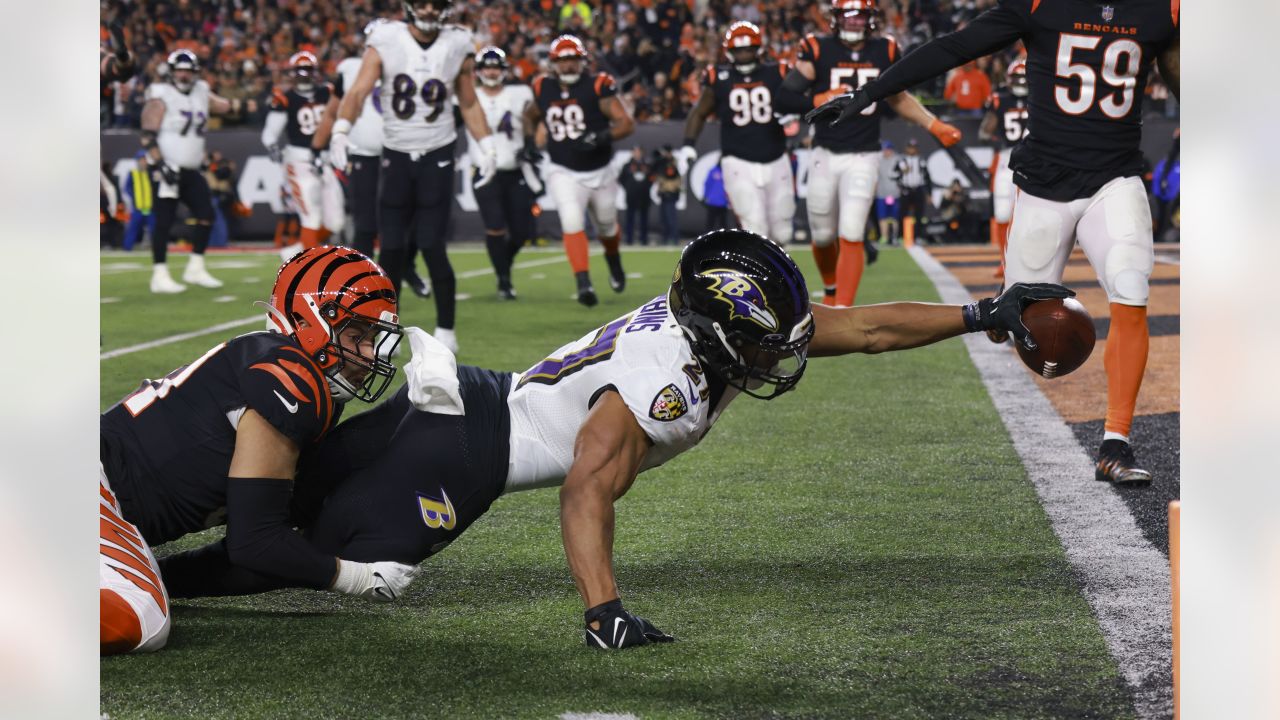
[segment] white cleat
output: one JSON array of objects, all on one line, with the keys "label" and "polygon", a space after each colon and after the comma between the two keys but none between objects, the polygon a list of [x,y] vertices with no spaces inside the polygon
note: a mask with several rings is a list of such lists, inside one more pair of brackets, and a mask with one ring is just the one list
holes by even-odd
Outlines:
[{"label": "white cleat", "polygon": [[452,329],[446,329],[437,327],[433,333],[433,337],[448,349],[455,355],[458,353],[459,349],[455,331]]},{"label": "white cleat", "polygon": [[159,294],[175,294],[180,293],[186,290],[186,286],[177,282],[171,277],[166,264],[161,263],[153,266],[153,276],[150,283],[150,288],[151,292]]},{"label": "white cleat", "polygon": [[211,289],[221,288],[224,284],[212,276],[206,270],[203,256],[193,254],[190,258],[183,275],[184,282]]}]

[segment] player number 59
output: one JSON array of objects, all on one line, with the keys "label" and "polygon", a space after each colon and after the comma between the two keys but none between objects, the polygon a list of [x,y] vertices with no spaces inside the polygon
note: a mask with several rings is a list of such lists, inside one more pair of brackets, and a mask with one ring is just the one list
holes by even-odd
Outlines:
[{"label": "player number 59", "polygon": [[1063,33],[1060,38],[1056,61],[1056,74],[1059,78],[1078,79],[1078,89],[1056,84],[1054,91],[1055,101],[1064,112],[1071,115],[1081,115],[1094,105],[1097,96],[1098,74],[1105,84],[1114,88],[1117,92],[1107,92],[1097,99],[1097,106],[1108,118],[1119,119],[1128,114],[1134,105],[1138,71],[1141,65],[1142,51],[1138,43],[1129,39],[1117,39],[1108,44],[1103,54],[1100,74],[1089,64],[1072,61],[1076,50],[1095,50],[1103,38]]}]

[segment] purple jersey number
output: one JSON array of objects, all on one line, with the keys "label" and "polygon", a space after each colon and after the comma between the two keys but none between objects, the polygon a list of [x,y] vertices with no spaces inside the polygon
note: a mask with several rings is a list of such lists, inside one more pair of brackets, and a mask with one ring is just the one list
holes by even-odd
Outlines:
[{"label": "purple jersey number", "polygon": [[568,353],[562,358],[550,357],[537,364],[524,373],[518,383],[517,388],[531,382],[551,385],[568,376],[590,365],[607,360],[614,353],[619,333],[632,319],[629,314],[599,329],[585,348]]}]

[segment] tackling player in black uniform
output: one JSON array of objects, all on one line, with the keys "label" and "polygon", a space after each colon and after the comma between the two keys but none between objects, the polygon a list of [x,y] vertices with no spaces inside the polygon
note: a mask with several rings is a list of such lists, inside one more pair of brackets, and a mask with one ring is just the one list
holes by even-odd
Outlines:
[{"label": "tackling player in black uniform", "polygon": [[299,452],[325,435],[341,412],[341,403],[355,396],[370,403],[384,391],[396,370],[386,359],[400,338],[394,290],[384,273],[363,255],[344,247],[322,247],[303,252],[280,269],[267,310],[273,331],[249,333],[220,344],[158,382],[150,380],[101,415],[100,526],[101,653],[105,654],[162,648],[169,633],[168,595],[150,547],[217,525],[227,525],[226,538],[198,552],[222,558],[227,563],[304,587],[323,588],[389,601],[412,579],[413,569],[390,563],[353,563],[316,550],[291,528],[288,511]]},{"label": "tackling player in black uniform", "polygon": [[[808,182],[807,209],[815,259],[824,283],[824,303],[840,305],[853,305],[865,263],[864,238],[867,216],[873,202],[881,157],[879,113],[874,105],[853,120],[838,127],[815,126]],[[830,98],[866,84],[899,59],[899,50],[893,38],[876,36],[880,14],[874,0],[835,0],[831,8],[832,35],[807,35],[800,45],[795,68],[788,74],[783,87],[792,92],[812,91],[812,106],[820,106]],[[929,130],[946,147],[960,140],[960,131],[936,118],[913,97],[903,92],[887,96],[884,100],[903,118]],[[802,112],[810,107],[788,98],[784,105]]]},{"label": "tackling player in black uniform", "polygon": [[565,251],[575,276],[579,302],[589,307],[598,303],[589,275],[588,239],[585,230],[585,212],[589,212],[604,249],[610,273],[610,287],[616,292],[624,291],[626,276],[621,264],[616,202],[617,186],[616,171],[611,169],[612,143],[633,133],[634,123],[627,109],[618,101],[615,81],[608,73],[586,74],[587,51],[580,38],[564,34],[552,42],[549,55],[554,71],[550,76],[537,76],[533,81],[534,102],[529,104],[524,115],[524,147],[521,158],[534,165],[543,159],[535,141],[537,126],[545,120],[550,161],[545,177],[547,192],[555,202],[562,229]]},{"label": "tackling player in black uniform", "polygon": [[1004,278],[1004,259],[1009,227],[1013,214],[1014,192],[1012,171],[1009,167],[1009,158],[1012,149],[1028,135],[1028,89],[1025,58],[1018,58],[1007,67],[1005,83],[988,100],[980,134],[991,139],[994,151],[990,173],[993,204],[993,216],[991,220],[992,243],[1000,249],[1000,264],[995,273],[996,278]]},{"label": "tackling player in black uniform", "polygon": [[[903,350],[990,328],[1006,329],[1028,342],[1020,317],[1027,303],[1074,294],[1062,287],[1016,285],[1001,295],[963,307],[926,303],[891,303],[853,308],[812,307],[803,275],[782,247],[738,228],[704,234],[684,247],[669,292],[561,349],[520,376],[463,366],[456,372],[466,415],[428,413],[411,408],[407,386],[381,405],[343,423],[302,462],[300,475],[312,489],[337,485],[324,501],[300,508],[296,519],[319,549],[354,558],[390,558],[416,564],[449,545],[504,493],[560,484],[560,518],[566,556],[586,608],[583,640],[591,647],[616,649],[673,639],[623,608],[613,568],[614,506],[643,471],[664,463],[699,443],[737,394],[767,399],[789,392],[802,379],[808,357]],[[177,595],[244,594],[288,585],[185,555],[167,557],[162,565]]]},{"label": "tackling player in black uniform", "polygon": [[[325,118],[336,113],[339,100],[331,84],[321,79],[315,55],[305,50],[292,55],[288,62],[293,82],[287,90],[277,88],[273,92],[261,139],[275,161],[284,164],[288,186],[299,213],[301,230],[298,243],[282,249],[282,257],[287,260],[299,251],[315,247],[325,242],[329,235],[341,231],[345,218],[342,186],[334,170],[320,155],[328,140],[319,132]],[[286,145],[282,148],[278,144],[283,133]]]},{"label": "tackling player in black uniform", "polygon": [[725,191],[743,229],[765,236],[785,246],[790,242],[793,217],[795,213],[794,180],[784,132],[774,111],[774,100],[787,72],[786,64],[760,62],[764,38],[759,28],[750,22],[740,21],[731,25],[725,33],[723,49],[731,62],[718,66],[709,66],[703,80],[704,89],[686,122],[684,143],[675,156],[682,176],[696,157],[695,143],[707,119],[714,113],[720,121],[720,148]]},{"label": "tackling player in black uniform", "polygon": [[1146,314],[1153,258],[1152,225],[1145,187],[1142,182],[1141,103],[1152,62],[1156,62],[1164,82],[1177,98],[1180,85],[1179,0],[1132,0],[1122,3],[1046,2],[1042,0],[1005,0],[977,17],[963,29],[922,46],[880,78],[809,113],[810,122],[845,122],[882,97],[1021,40],[1028,51],[1029,135],[1014,150],[1010,163],[1019,192],[1006,255],[1006,281],[1059,280],[1076,241],[1085,252],[1110,300],[1111,322],[1105,357],[1108,385],[1108,409],[1094,478],[1121,484],[1149,484],[1152,475],[1138,466],[1128,439],[1148,352],[1149,338]]}]

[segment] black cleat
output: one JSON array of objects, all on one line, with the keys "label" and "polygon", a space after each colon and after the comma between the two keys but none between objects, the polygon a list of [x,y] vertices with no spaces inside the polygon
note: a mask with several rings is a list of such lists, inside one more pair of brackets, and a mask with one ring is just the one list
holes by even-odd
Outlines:
[{"label": "black cleat", "polygon": [[622,266],[620,253],[615,255],[605,255],[610,274],[609,283],[612,290],[617,293],[623,292],[626,285],[626,275]]},{"label": "black cleat", "polygon": [[577,296],[577,301],[581,304],[587,307],[593,307],[599,302],[590,280],[589,274],[585,271],[574,274],[578,287]]},{"label": "black cleat", "polygon": [[517,300],[517,295],[515,290],[512,285],[509,277],[505,276],[499,276],[498,283],[498,298],[505,301]]},{"label": "black cleat", "polygon": [[876,244],[868,240],[863,243],[866,256],[866,264],[869,266],[873,264],[877,261],[879,253],[879,249]]},{"label": "black cleat", "polygon": [[410,287],[414,294],[421,298],[428,298],[431,294],[432,290],[429,284],[412,269],[409,269],[406,274],[405,281]]},{"label": "black cleat", "polygon": [[1132,486],[1149,484],[1152,480],[1151,472],[1138,467],[1130,444],[1119,439],[1103,440],[1099,453],[1096,466],[1095,479],[1120,485]]}]

